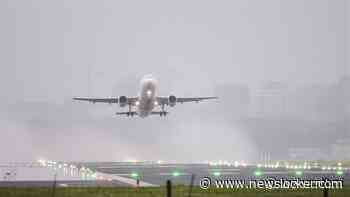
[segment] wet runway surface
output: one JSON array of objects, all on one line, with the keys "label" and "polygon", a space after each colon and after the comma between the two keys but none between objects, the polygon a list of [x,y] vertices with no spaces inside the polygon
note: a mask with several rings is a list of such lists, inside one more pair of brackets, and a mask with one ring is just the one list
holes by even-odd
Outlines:
[{"label": "wet runway surface", "polygon": [[[57,187],[125,187],[130,185],[115,180],[109,181],[95,180],[97,181],[89,180],[82,181],[76,180],[78,181],[57,181],[56,184]],[[52,181],[0,181],[0,187],[53,187],[55,183]]]},{"label": "wet runway surface", "polygon": [[[350,185],[350,171],[345,169],[341,170],[337,169],[327,170],[318,168],[304,169],[293,169],[282,167],[272,168],[252,166],[235,166],[200,164],[152,164],[106,162],[102,163],[74,163],[77,169],[83,168],[88,169],[97,174],[93,177],[86,177],[80,180],[65,180],[61,177],[55,184],[59,187],[113,187],[136,186],[138,179],[145,186],[154,186],[165,185],[167,180],[172,180],[172,184],[190,185],[193,177],[193,184],[198,185],[201,179],[209,176],[212,180],[217,179],[248,180],[261,180],[273,178],[276,179],[293,180],[297,179],[304,180],[318,180],[322,179],[335,180],[344,180],[345,185]],[[52,187],[54,183],[52,178],[51,180],[40,181],[22,180],[0,181],[0,187]]]},{"label": "wet runway surface", "polygon": [[198,185],[201,178],[208,177],[215,179],[222,179],[249,180],[266,179],[270,178],[290,180],[293,179],[316,180],[324,179],[335,180],[343,179],[346,184],[350,184],[350,171],[328,170],[316,169],[318,168],[310,169],[297,169],[275,168],[267,168],[252,166],[241,167],[229,166],[211,166],[207,164],[152,164],[146,165],[109,163],[107,164],[88,165],[91,169],[108,174],[114,174],[125,177],[134,178],[138,178],[143,181],[157,185],[165,185],[166,181],[170,179],[175,184],[180,184],[187,185],[191,184],[191,179],[194,175],[194,184]]}]

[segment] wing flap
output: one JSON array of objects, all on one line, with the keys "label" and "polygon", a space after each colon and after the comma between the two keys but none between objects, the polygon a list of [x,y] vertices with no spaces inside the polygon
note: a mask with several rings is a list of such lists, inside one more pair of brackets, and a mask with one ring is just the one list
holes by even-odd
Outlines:
[{"label": "wing flap", "polygon": [[170,113],[167,111],[153,111],[149,114],[154,115],[166,115]]}]

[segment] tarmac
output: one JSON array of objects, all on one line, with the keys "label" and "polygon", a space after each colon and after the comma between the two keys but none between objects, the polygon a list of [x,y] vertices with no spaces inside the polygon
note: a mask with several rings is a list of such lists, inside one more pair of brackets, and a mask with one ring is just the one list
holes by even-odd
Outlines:
[{"label": "tarmac", "polygon": [[[307,169],[290,169],[283,167],[258,167],[253,165],[249,166],[218,165],[198,164],[166,164],[144,163],[105,162],[102,163],[69,163],[67,168],[59,168],[51,166],[16,166],[9,166],[5,167],[0,165],[0,187],[52,187],[54,183],[59,187],[155,187],[165,185],[167,180],[172,180],[173,185],[198,185],[201,179],[208,177],[212,179],[254,180],[262,180],[271,178],[289,180],[297,179],[306,180],[318,180],[322,179],[335,180],[343,180],[345,185],[350,185],[350,173],[349,169],[340,171],[335,169],[305,168]],[[90,172],[90,176],[86,171]]]}]

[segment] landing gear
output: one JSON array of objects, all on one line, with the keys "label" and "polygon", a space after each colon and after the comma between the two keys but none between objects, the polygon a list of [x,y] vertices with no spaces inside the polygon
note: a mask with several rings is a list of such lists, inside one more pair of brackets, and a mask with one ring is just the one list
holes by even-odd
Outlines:
[{"label": "landing gear", "polygon": [[169,113],[165,111],[162,111],[158,114],[161,116],[165,116]]},{"label": "landing gear", "polygon": [[131,111],[131,104],[129,104],[129,111],[127,115],[128,117],[131,116],[132,118],[133,115]]},{"label": "landing gear", "polygon": [[134,112],[130,112],[132,111],[126,113],[127,117],[131,117],[129,116],[133,117],[134,116]]},{"label": "landing gear", "polygon": [[166,105],[162,104],[160,113],[158,114],[161,116],[166,116],[168,112],[166,112],[164,108],[165,106]]},{"label": "landing gear", "polygon": [[130,103],[129,105],[129,111],[126,113],[127,117],[131,117],[129,116],[133,117],[135,113],[131,111],[132,106],[131,105]]}]

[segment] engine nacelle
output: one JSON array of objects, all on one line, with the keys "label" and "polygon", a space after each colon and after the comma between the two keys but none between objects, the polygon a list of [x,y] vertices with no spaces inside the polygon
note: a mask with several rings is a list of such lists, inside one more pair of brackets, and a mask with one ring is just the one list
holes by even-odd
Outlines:
[{"label": "engine nacelle", "polygon": [[174,107],[176,105],[177,99],[174,95],[170,95],[172,96],[169,96],[168,100],[169,106]]},{"label": "engine nacelle", "polygon": [[119,103],[120,107],[123,107],[127,105],[128,104],[128,100],[126,96],[120,96],[119,99]]}]

